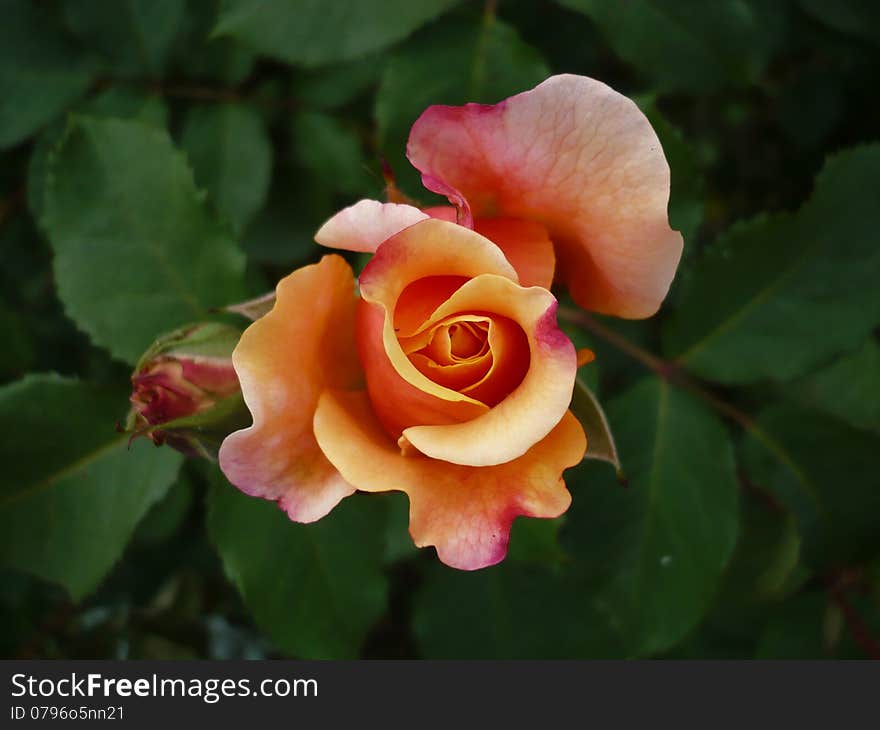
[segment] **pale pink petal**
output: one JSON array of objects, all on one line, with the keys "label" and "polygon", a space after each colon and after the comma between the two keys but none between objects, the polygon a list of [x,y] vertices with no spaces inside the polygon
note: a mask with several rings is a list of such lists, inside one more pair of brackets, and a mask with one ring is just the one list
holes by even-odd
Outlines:
[{"label": "pale pink petal", "polygon": [[332,248],[361,252],[373,253],[382,242],[407,227],[427,218],[426,214],[413,206],[397,203],[383,203],[374,200],[364,199],[342,210],[325,222],[315,235],[315,240],[321,245]]},{"label": "pale pink petal", "polygon": [[682,251],[681,235],[669,227],[667,212],[670,184],[669,169],[658,139],[647,119],[632,101],[599,82],[585,77],[565,75],[552,77],[534,89],[493,105],[431,106],[413,125],[407,150],[409,159],[422,173],[427,188],[467,200],[475,218],[510,217],[536,221],[545,225],[556,248],[558,277],[567,283],[576,302],[588,309],[629,318],[641,318],[654,314],[668,291]]}]

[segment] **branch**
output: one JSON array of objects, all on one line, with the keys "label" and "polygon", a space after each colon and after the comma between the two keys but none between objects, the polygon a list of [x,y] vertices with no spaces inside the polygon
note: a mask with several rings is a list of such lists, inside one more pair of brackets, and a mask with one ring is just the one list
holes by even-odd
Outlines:
[{"label": "branch", "polygon": [[828,584],[829,595],[839,608],[851,637],[868,658],[880,661],[880,643],[873,637],[869,628],[860,614],[846,596],[846,587],[851,581],[845,573],[838,577],[829,579]]},{"label": "branch", "polygon": [[559,310],[559,317],[581,327],[597,336],[631,357],[669,383],[685,389],[705,402],[718,412],[747,430],[754,430],[754,423],[751,417],[719,398],[685,371],[677,364],[660,358],[645,350],[618,333],[609,328],[584,311],[562,306]]}]

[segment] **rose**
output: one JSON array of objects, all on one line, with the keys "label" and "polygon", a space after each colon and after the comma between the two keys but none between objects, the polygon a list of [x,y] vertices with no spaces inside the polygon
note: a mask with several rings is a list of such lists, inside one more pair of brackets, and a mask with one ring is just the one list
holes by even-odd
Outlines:
[{"label": "rose", "polygon": [[565,468],[579,462],[587,445],[579,422],[567,412],[576,370],[575,349],[555,323],[556,299],[544,288],[519,286],[517,273],[496,245],[473,231],[445,221],[424,220],[384,240],[360,277],[360,298],[355,298],[352,272],[341,258],[327,255],[319,264],[296,271],[278,285],[275,308],[247,329],[232,357],[255,425],[226,439],[220,451],[220,466],[233,483],[249,494],[276,499],[294,520],[314,521],[356,489],[370,492],[400,489],[411,499],[411,532],[418,545],[435,545],[442,560],[455,567],[477,568],[499,561],[505,554],[510,525],[515,515],[558,516],[571,502],[560,477]]},{"label": "rose", "polygon": [[[667,289],[681,250],[681,237],[669,229],[665,211],[669,188],[668,168],[651,127],[632,103],[589,78],[559,77],[496,106],[431,107],[414,126],[408,152],[428,188],[445,193],[458,208],[421,211],[413,206],[363,201],[335,215],[315,236],[327,246],[376,253],[360,276],[357,298],[351,268],[338,256],[327,256],[318,264],[295,271],[279,284],[273,309],[247,329],[232,357],[254,425],[225,439],[219,462],[230,481],[248,494],[274,500],[297,522],[318,520],[353,491],[406,491],[410,500],[410,531],[417,545],[434,545],[444,563],[471,570],[503,560],[515,516],[555,517],[571,502],[561,472],[581,460],[587,446],[582,427],[568,410],[577,364],[573,346],[555,324],[556,301],[550,292],[557,256],[576,301],[598,310],[623,316],[644,316],[656,310]],[[432,218],[454,217],[464,225]]]}]

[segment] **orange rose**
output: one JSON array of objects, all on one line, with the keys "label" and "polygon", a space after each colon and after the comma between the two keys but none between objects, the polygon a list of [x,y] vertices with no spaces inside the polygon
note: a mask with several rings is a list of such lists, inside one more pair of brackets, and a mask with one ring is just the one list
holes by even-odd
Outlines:
[{"label": "orange rose", "polygon": [[555,324],[556,299],[544,288],[519,286],[517,272],[494,243],[470,230],[449,222],[426,219],[386,239],[360,277],[360,297],[355,297],[352,271],[340,256],[328,255],[318,264],[295,271],[278,285],[276,307],[246,330],[232,358],[255,425],[228,437],[220,450],[220,465],[231,481],[249,494],[274,499],[297,521],[317,520],[352,491],[404,490],[411,499],[411,532],[418,546],[435,545],[443,562],[471,570],[500,561],[505,555],[511,521],[518,515],[557,517],[571,501],[561,479],[562,471],[582,459],[587,444],[579,423],[568,412],[576,370],[575,348]]},{"label": "orange rose", "polygon": [[667,289],[681,250],[681,237],[669,229],[665,211],[669,190],[669,172],[653,131],[633,103],[592,79],[558,77],[496,106],[431,107],[414,126],[408,151],[428,188],[447,194],[456,207],[422,211],[409,205],[363,201],[335,215],[315,236],[325,246],[375,253],[355,284],[349,264],[334,254],[281,280],[273,309],[246,330],[232,357],[254,425],[227,437],[220,450],[220,466],[232,483],[248,494],[278,501],[291,519],[304,523],[319,519],[352,492],[406,491],[410,500],[410,532],[418,546],[434,545],[441,560],[454,568],[475,569],[499,562],[505,556],[512,522],[516,516],[556,517],[571,503],[561,473],[583,459],[587,444],[580,422],[568,411],[577,367],[576,350],[556,324],[557,303],[550,291],[558,259],[577,302],[621,316],[646,316],[656,310]]}]

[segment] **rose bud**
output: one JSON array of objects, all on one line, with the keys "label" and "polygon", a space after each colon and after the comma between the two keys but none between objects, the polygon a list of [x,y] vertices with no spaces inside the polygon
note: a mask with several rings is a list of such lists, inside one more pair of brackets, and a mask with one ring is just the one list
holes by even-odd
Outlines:
[{"label": "rose bud", "polygon": [[215,323],[200,323],[187,326],[160,337],[141,358],[132,376],[131,410],[128,417],[126,430],[134,437],[145,435],[157,445],[165,443],[184,453],[215,459],[219,445],[224,437],[247,421],[247,412],[242,399],[238,378],[232,365],[231,354],[241,335],[237,328]]}]

